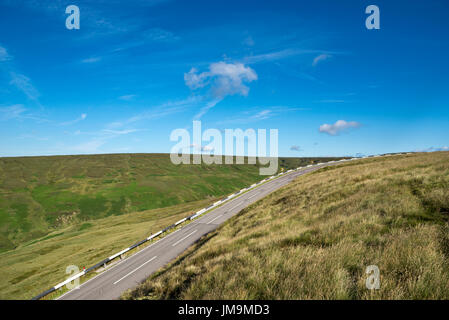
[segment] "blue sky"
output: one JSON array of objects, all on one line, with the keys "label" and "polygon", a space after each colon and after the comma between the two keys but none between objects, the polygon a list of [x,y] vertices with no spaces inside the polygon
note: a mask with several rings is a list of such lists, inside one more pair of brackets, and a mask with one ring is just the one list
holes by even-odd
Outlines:
[{"label": "blue sky", "polygon": [[[154,152],[168,153],[175,143],[168,139],[175,128],[191,128],[193,119],[201,120],[204,128],[279,129],[279,156],[315,156],[373,154],[389,152],[446,149],[449,144],[449,60],[449,25],[447,18],[449,3],[443,0],[411,1],[252,1],[98,0],[94,1],[32,0],[0,0],[0,156]],[[373,3],[380,8],[380,30],[367,30],[365,8]],[[67,30],[65,8],[72,4],[80,8],[80,30]]]}]

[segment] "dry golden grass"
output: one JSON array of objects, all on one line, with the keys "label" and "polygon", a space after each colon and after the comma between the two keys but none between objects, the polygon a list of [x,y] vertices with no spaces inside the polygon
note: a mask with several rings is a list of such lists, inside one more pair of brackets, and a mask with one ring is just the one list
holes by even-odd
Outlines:
[{"label": "dry golden grass", "polygon": [[[327,168],[305,176],[247,208],[191,248],[181,257],[134,290],[125,293],[124,299],[449,299],[449,152],[440,152],[367,159]],[[365,272],[368,265],[377,265],[380,270],[380,290],[368,290],[364,284],[368,276]]]}]

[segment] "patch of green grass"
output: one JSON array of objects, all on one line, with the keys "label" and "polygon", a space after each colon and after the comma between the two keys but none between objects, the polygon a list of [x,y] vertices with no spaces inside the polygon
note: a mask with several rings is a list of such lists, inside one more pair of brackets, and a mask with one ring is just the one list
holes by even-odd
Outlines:
[{"label": "patch of green grass", "polygon": [[81,231],[85,230],[92,227],[93,225],[90,223],[83,223],[78,230]]}]

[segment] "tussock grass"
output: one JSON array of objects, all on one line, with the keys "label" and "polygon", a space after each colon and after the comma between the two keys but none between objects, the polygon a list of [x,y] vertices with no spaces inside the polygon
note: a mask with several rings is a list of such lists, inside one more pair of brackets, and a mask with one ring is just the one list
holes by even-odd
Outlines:
[{"label": "tussock grass", "polygon": [[[299,178],[290,184],[249,207],[214,232],[205,237],[174,262],[151,277],[137,288],[124,294],[124,299],[449,299],[449,152],[438,152],[360,160],[334,167],[329,167]],[[368,290],[365,285],[368,276],[365,271],[368,265],[377,265],[380,270],[380,290]]]}]

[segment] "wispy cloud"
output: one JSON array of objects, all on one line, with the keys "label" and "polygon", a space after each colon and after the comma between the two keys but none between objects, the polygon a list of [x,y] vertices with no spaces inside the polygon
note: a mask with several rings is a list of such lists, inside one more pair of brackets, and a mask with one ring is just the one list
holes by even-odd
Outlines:
[{"label": "wispy cloud", "polygon": [[181,38],[172,32],[161,28],[153,28],[146,30],[143,34],[144,38],[152,41],[161,42],[170,42],[177,41]]},{"label": "wispy cloud", "polygon": [[67,126],[75,124],[86,119],[87,118],[87,114],[84,113],[80,115],[81,116],[73,120],[65,122],[60,123],[61,126]]},{"label": "wispy cloud", "polygon": [[7,48],[5,48],[0,45],[0,62],[2,62],[7,61],[12,59],[12,58],[8,53],[6,49]]},{"label": "wispy cloud", "polygon": [[295,145],[291,146],[290,149],[291,151],[295,151],[299,152],[303,150],[299,147],[301,146]]},{"label": "wispy cloud", "polygon": [[251,47],[255,45],[255,43],[254,39],[250,36],[246,37],[242,42],[245,46]]},{"label": "wispy cloud", "polygon": [[307,110],[306,108],[302,108],[283,106],[267,106],[255,111],[254,110],[250,111],[245,111],[236,117],[233,117],[229,119],[223,120],[216,122],[219,124],[234,123],[248,123],[260,121],[268,119],[279,115],[283,113],[298,111],[303,110]]},{"label": "wispy cloud", "polygon": [[26,76],[22,74],[19,74],[15,72],[10,72],[11,79],[10,84],[13,85],[22,92],[31,100],[38,102],[38,97],[39,99],[40,94],[36,88],[32,85],[31,79]]},{"label": "wispy cloud", "polygon": [[292,48],[288,48],[282,50],[264,53],[250,56],[244,57],[241,61],[246,64],[252,64],[270,62],[284,59],[293,57],[299,55],[312,54],[329,55],[329,56],[337,54],[344,54],[343,52],[325,51],[321,50],[307,49]]},{"label": "wispy cloud", "polygon": [[101,131],[107,134],[110,134],[119,136],[120,135],[124,135],[136,132],[141,130],[136,129],[118,130],[104,129]]},{"label": "wispy cloud", "polygon": [[335,136],[339,134],[352,128],[358,128],[362,125],[358,122],[352,121],[348,122],[344,120],[339,120],[332,124],[324,124],[320,126],[319,131],[319,132],[328,134],[332,136]]},{"label": "wispy cloud", "polygon": [[16,139],[28,139],[40,141],[48,141],[49,139],[50,138],[44,137],[40,137],[35,134],[22,134]]},{"label": "wispy cloud", "polygon": [[195,116],[194,119],[199,119],[227,96],[239,94],[237,95],[247,96],[249,92],[249,87],[245,84],[259,79],[256,73],[252,68],[246,66],[241,63],[235,63],[217,62],[209,65],[209,71],[199,73],[196,68],[192,68],[189,72],[184,74],[185,84],[192,90],[197,90],[205,88],[209,91],[207,95],[213,96],[211,100],[207,102]]},{"label": "wispy cloud", "polygon": [[13,86],[25,95],[28,99],[33,101],[40,106],[39,98],[40,94],[38,90],[34,87],[30,78],[19,72],[17,70],[14,65],[13,61],[13,57],[9,54],[6,48],[0,46],[0,62],[4,62],[5,65],[4,72],[9,73],[10,80],[9,84]]},{"label": "wispy cloud", "polygon": [[0,107],[0,120],[5,121],[19,118],[23,115],[26,110],[23,105],[17,104],[18,105],[13,105],[4,107]]},{"label": "wispy cloud", "polygon": [[95,63],[100,61],[103,59],[100,57],[92,57],[88,58],[81,60],[81,63]]},{"label": "wispy cloud", "polygon": [[85,142],[76,145],[69,148],[70,152],[85,153],[93,153],[100,152],[100,148],[107,143],[115,138],[126,135],[134,133],[142,130],[135,129],[119,130],[104,129],[99,132],[95,133],[93,138]]},{"label": "wispy cloud", "polygon": [[145,120],[151,120],[161,118],[170,115],[182,112],[194,107],[197,107],[203,97],[191,96],[186,99],[182,100],[172,101],[155,106],[147,110],[126,119],[117,121],[111,123],[106,126],[110,129],[116,129],[137,122]]},{"label": "wispy cloud", "polygon": [[214,99],[206,103],[206,105],[202,107],[198,113],[194,116],[194,120],[198,120],[211,109],[215,106],[220,102],[222,101],[222,98],[217,98],[219,99]]},{"label": "wispy cloud", "polygon": [[129,101],[133,100],[136,96],[135,94],[130,94],[128,95],[124,95],[119,97],[119,99],[125,101]]},{"label": "wispy cloud", "polygon": [[313,66],[317,66],[320,63],[327,60],[331,59],[333,56],[330,54],[321,54],[317,56],[316,56],[313,61],[312,64]]},{"label": "wispy cloud", "polygon": [[83,153],[92,153],[97,152],[100,147],[104,145],[107,141],[104,139],[100,138],[96,138],[91,140],[74,146],[70,148],[72,150],[71,151]]},{"label": "wispy cloud", "polygon": [[291,57],[302,53],[306,53],[306,51],[305,50],[293,49],[285,49],[283,50],[254,55],[243,58],[242,61],[246,64],[253,64],[267,62],[274,61]]},{"label": "wispy cloud", "polygon": [[22,104],[14,104],[16,105],[6,106],[0,106],[0,121],[17,120],[33,120],[39,123],[46,122],[51,122],[47,119],[45,119],[40,116],[36,116],[29,112],[28,111]]},{"label": "wispy cloud", "polygon": [[250,118],[253,120],[262,120],[270,118],[271,113],[272,115],[272,110],[263,110],[257,113],[253,116]]},{"label": "wispy cloud", "polygon": [[345,103],[346,101],[347,100],[339,99],[322,99],[324,100],[315,101],[318,103]]}]

